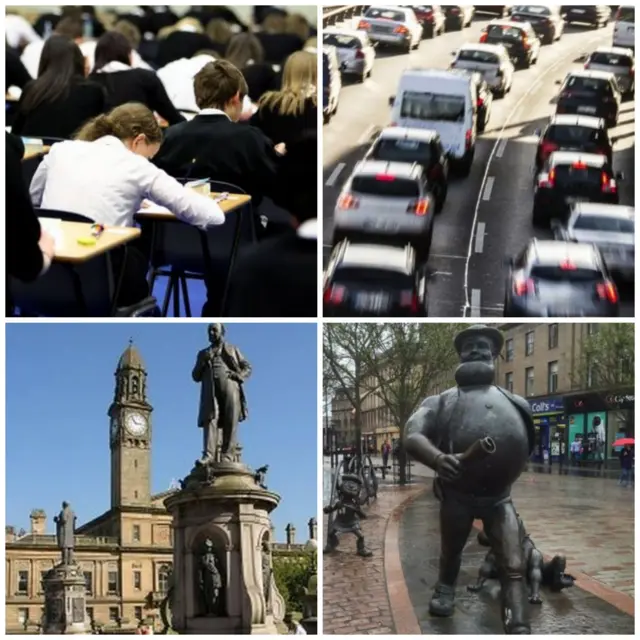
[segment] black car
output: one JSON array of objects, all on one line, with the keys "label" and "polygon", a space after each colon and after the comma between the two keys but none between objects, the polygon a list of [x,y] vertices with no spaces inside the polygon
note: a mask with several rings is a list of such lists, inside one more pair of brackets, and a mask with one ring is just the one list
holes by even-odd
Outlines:
[{"label": "black car", "polygon": [[435,211],[440,212],[444,205],[448,190],[449,161],[441,142],[439,132],[431,130],[418,130],[399,127],[389,127],[382,130],[366,154],[365,159],[397,162],[418,163],[423,167],[427,175],[429,188],[433,195],[435,203]]},{"label": "black car", "polygon": [[537,62],[540,52],[541,42],[529,23],[519,23],[506,20],[493,20],[481,31],[480,42],[488,44],[500,44],[505,47],[511,59],[521,68],[527,68]]},{"label": "black car", "polygon": [[567,5],[561,7],[561,12],[564,16],[566,24],[580,23],[590,25],[596,28],[607,25],[610,21],[612,12],[610,6],[606,5]]},{"label": "black car", "polygon": [[573,114],[588,115],[603,118],[609,127],[615,127],[617,124],[622,98],[615,76],[609,72],[585,70],[577,70],[569,73],[563,81],[555,81],[561,86],[556,105],[556,114]]},{"label": "black car", "polygon": [[427,317],[426,276],[418,271],[414,251],[409,246],[402,248],[374,245],[352,244],[345,240],[335,246],[330,258],[325,276],[323,295],[323,309],[325,317]]},{"label": "black car", "polygon": [[619,204],[619,196],[617,182],[623,179],[622,173],[614,173],[606,157],[602,155],[563,151],[558,151],[550,155],[537,178],[534,193],[533,224],[537,226],[548,225],[555,219],[562,221],[566,220],[571,205],[581,201]]},{"label": "black car", "polygon": [[474,7],[470,5],[447,5],[442,7],[445,19],[445,27],[447,31],[456,30],[461,30],[471,25],[474,13]]},{"label": "black car", "polygon": [[544,241],[533,239],[516,258],[509,260],[509,272],[506,283],[504,317],[617,317],[619,313],[619,295],[600,251],[595,245],[551,240]]},{"label": "black car", "polygon": [[535,161],[536,171],[539,172],[551,153],[558,151],[577,151],[592,154],[600,154],[606,156],[608,163],[612,165],[612,148],[616,141],[616,137],[610,138],[604,119],[589,116],[567,115],[557,115],[552,117],[543,131],[535,131],[539,138]]},{"label": "black car", "polygon": [[529,22],[543,44],[551,44],[555,41],[560,39],[564,30],[564,21],[558,5],[515,5],[511,13],[510,20],[517,22]]}]

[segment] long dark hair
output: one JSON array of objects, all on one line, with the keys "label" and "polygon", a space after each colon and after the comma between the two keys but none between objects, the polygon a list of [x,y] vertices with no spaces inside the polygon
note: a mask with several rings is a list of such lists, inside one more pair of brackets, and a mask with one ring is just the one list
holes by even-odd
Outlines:
[{"label": "long dark hair", "polygon": [[65,36],[53,35],[45,41],[40,60],[37,78],[26,92],[20,108],[25,113],[33,110],[42,104],[51,103],[68,96],[72,80],[77,77],[84,77],[85,63],[83,55],[77,44]]},{"label": "long dark hair", "polygon": [[101,36],[97,43],[95,51],[95,57],[94,72],[99,70],[109,63],[115,61],[130,65],[131,59],[132,46],[126,37],[121,33],[114,31],[108,31]]}]

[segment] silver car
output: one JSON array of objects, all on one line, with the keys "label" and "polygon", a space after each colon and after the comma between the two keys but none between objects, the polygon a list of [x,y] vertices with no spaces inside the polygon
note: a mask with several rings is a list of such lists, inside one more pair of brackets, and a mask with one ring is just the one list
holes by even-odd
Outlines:
[{"label": "silver car", "polygon": [[635,63],[633,50],[627,48],[602,46],[598,48],[590,54],[584,68],[588,70],[609,72],[615,75],[619,87],[622,94],[629,95],[633,95],[634,89],[634,79]]},{"label": "silver car", "polygon": [[481,74],[484,80],[495,95],[502,97],[511,90],[515,68],[505,47],[500,44],[467,43],[452,53],[454,57],[450,68],[471,71],[475,71]]},{"label": "silver car", "polygon": [[429,189],[427,175],[419,163],[409,163],[365,160],[358,163],[343,188],[334,211],[334,245],[346,237],[353,241],[378,242],[385,245],[402,247],[409,244],[417,251],[420,261],[428,257],[432,238],[435,203]]},{"label": "silver car", "polygon": [[580,202],[573,206],[566,224],[555,226],[554,233],[558,239],[590,244],[594,244],[600,249],[609,271],[628,281],[634,281],[635,257],[635,236],[634,207],[589,202]]},{"label": "silver car", "polygon": [[343,29],[328,27],[323,30],[323,45],[334,46],[339,62],[342,74],[356,76],[361,82],[371,75],[375,59],[375,50],[368,37],[367,33],[362,31]]},{"label": "silver car", "polygon": [[357,28],[367,32],[371,41],[375,43],[391,45],[403,48],[407,53],[419,47],[422,38],[423,28],[417,19],[413,9],[389,6],[370,6],[361,18]]}]

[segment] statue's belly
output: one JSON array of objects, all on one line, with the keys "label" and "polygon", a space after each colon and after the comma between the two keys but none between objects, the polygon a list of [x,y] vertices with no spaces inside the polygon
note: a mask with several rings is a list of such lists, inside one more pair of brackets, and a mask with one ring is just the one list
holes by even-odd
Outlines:
[{"label": "statue's belly", "polygon": [[457,489],[481,496],[497,495],[504,492],[521,474],[528,460],[528,436],[525,422],[514,405],[495,387],[484,388],[462,389],[448,429],[449,438],[443,444],[443,450],[454,453],[462,453],[476,441],[487,436],[494,440],[496,448],[494,453],[481,461],[464,466],[463,476],[452,485]]}]

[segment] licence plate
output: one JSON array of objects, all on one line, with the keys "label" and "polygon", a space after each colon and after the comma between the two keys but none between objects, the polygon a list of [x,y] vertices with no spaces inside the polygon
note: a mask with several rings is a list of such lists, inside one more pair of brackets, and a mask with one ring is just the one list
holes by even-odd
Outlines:
[{"label": "licence plate", "polygon": [[582,202],[586,202],[590,201],[586,198],[580,197],[566,197],[565,200],[566,204],[570,205]]},{"label": "licence plate", "polygon": [[357,310],[366,312],[375,313],[379,313],[388,309],[389,305],[389,295],[382,293],[360,293],[356,296],[355,305]]},{"label": "licence plate", "polygon": [[584,14],[585,12],[585,10],[579,10],[573,9],[572,8],[571,13],[578,14]]},{"label": "licence plate", "polygon": [[365,229],[371,231],[375,231],[389,233],[396,233],[399,229],[399,224],[388,220],[367,220],[364,224]]},{"label": "licence plate", "polygon": [[596,107],[592,106],[578,106],[577,109],[578,113],[582,113],[595,114],[596,112]]}]

